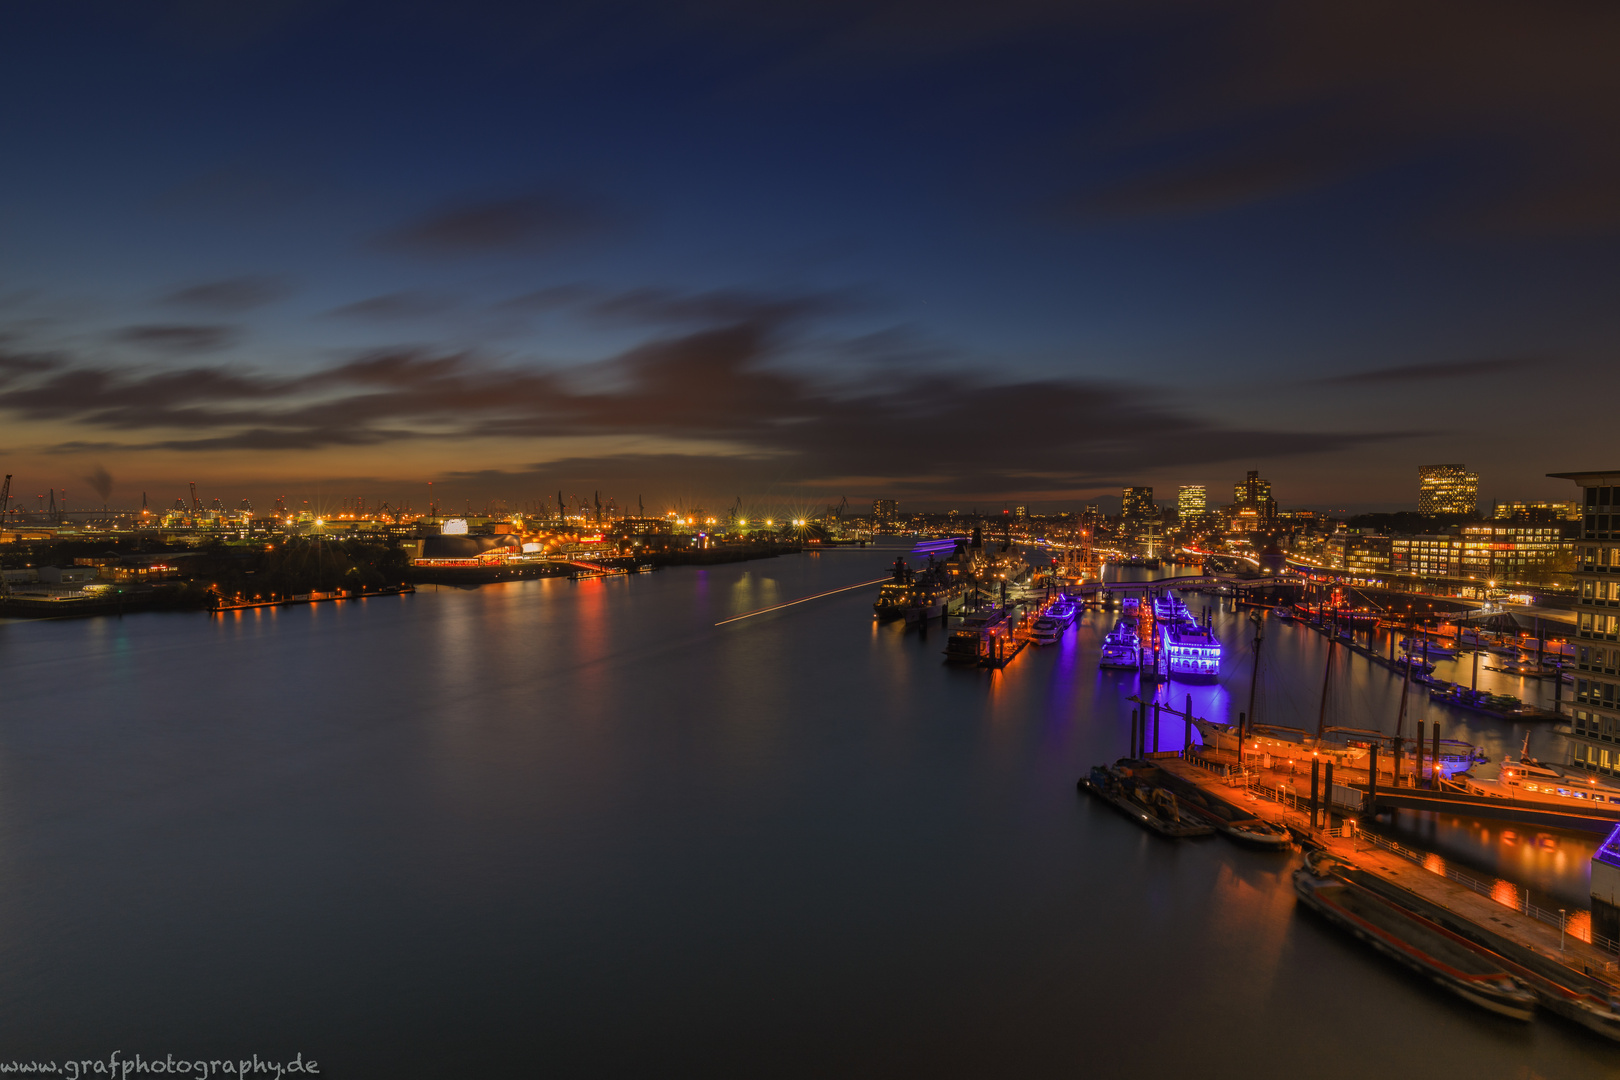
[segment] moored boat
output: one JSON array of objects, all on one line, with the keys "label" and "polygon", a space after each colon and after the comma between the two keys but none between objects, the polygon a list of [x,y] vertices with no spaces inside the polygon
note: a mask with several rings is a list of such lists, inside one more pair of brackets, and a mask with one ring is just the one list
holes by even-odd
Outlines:
[{"label": "moored boat", "polygon": [[1505,968],[1500,958],[1480,946],[1376,894],[1333,873],[1334,860],[1308,857],[1306,865],[1293,873],[1293,882],[1301,903],[1386,955],[1459,997],[1493,1013],[1516,1020],[1531,1020],[1536,997]]},{"label": "moored boat", "polygon": [[1096,766],[1078,782],[1079,788],[1108,802],[1136,823],[1166,838],[1183,838],[1212,835],[1214,827],[1200,821],[1190,820],[1182,814],[1175,795],[1166,788],[1147,783],[1129,775],[1128,771]]},{"label": "moored boat", "polygon": [[1041,616],[1035,620],[1031,627],[1029,638],[1036,645],[1056,644],[1062,637],[1066,627],[1060,620],[1047,616]]},{"label": "moored boat", "polygon": [[1099,667],[1135,670],[1139,665],[1138,638],[1133,620],[1121,619],[1114,629],[1104,638],[1099,655]]}]

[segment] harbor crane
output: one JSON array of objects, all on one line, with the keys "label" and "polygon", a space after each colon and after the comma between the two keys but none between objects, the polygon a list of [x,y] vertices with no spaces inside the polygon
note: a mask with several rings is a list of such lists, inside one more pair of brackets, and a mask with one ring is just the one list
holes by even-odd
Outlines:
[{"label": "harbor crane", "polygon": [[[13,478],[11,474],[6,474],[3,483],[0,483],[0,525],[4,524],[4,518],[9,508],[10,489]],[[0,598],[9,595],[9,586],[5,580],[3,572],[0,572]]]},{"label": "harbor crane", "polygon": [[195,482],[190,482],[191,506],[193,513],[199,512],[201,508],[197,493],[197,488]]}]

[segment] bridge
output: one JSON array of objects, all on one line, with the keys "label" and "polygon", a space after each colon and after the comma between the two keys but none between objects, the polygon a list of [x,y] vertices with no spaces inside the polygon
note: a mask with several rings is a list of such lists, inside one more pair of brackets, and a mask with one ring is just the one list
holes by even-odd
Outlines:
[{"label": "bridge", "polygon": [[1094,593],[1147,591],[1164,587],[1185,588],[1203,586],[1229,587],[1238,590],[1248,590],[1278,586],[1296,586],[1304,583],[1300,577],[1288,573],[1252,578],[1240,577],[1234,574],[1210,574],[1188,575],[1151,580],[1126,582],[1118,581],[1089,583],[1080,587],[1079,592],[1083,595]]}]

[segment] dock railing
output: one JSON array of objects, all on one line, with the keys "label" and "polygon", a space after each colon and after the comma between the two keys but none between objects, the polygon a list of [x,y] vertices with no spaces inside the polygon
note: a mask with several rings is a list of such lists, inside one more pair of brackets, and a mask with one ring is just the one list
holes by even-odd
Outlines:
[{"label": "dock railing", "polygon": [[[1500,879],[1486,879],[1452,866],[1436,854],[1412,849],[1379,834],[1350,826],[1352,830],[1345,833],[1405,859],[1432,873],[1438,874],[1478,894],[1611,954],[1620,955],[1620,941],[1598,933],[1592,928],[1591,913],[1585,909],[1551,910],[1532,903],[1525,887]],[[1252,792],[1301,813],[1309,813],[1309,797],[1301,798],[1297,790],[1287,786],[1269,787],[1255,782],[1246,786]],[[1512,903],[1506,902],[1511,891]]]}]

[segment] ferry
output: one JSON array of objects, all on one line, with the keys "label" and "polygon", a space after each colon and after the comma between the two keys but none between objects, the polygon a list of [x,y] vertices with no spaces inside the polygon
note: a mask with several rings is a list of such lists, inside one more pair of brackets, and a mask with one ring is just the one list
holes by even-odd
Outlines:
[{"label": "ferry", "polygon": [[1158,628],[1159,643],[1165,656],[1165,663],[1169,677],[1184,682],[1214,682],[1220,672],[1221,646],[1212,631],[1195,620],[1185,604],[1177,597],[1171,596],[1155,600],[1153,604],[1154,620]]},{"label": "ferry", "polygon": [[1465,793],[1556,807],[1577,808],[1584,804],[1596,804],[1620,809],[1620,783],[1594,772],[1589,773],[1577,766],[1556,766],[1531,757],[1528,753],[1528,732],[1519,756],[1504,758],[1500,771],[1495,778],[1479,779],[1465,773],[1456,775],[1454,779],[1464,784]]},{"label": "ferry", "polygon": [[1103,668],[1128,669],[1133,670],[1137,669],[1139,643],[1134,620],[1121,619],[1113,630],[1105,638],[1100,649],[1099,666]]}]

